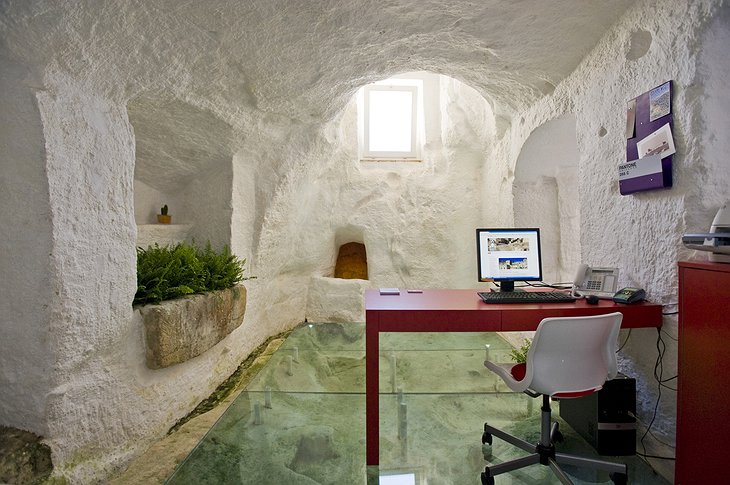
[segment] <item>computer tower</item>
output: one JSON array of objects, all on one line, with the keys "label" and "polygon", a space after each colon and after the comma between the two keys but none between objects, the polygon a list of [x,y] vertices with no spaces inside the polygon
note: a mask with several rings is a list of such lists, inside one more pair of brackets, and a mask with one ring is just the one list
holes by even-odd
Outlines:
[{"label": "computer tower", "polygon": [[614,379],[606,382],[601,390],[580,398],[559,400],[559,414],[564,420],[602,455],[634,455],[636,451],[636,380],[620,374]]}]

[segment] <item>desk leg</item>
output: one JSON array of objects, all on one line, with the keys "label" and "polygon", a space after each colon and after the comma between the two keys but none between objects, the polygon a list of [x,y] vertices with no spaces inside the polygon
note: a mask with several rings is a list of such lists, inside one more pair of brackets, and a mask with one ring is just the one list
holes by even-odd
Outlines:
[{"label": "desk leg", "polygon": [[368,468],[368,475],[370,475],[371,466],[376,467],[379,465],[379,328],[377,315],[367,315],[366,318],[366,465]]}]

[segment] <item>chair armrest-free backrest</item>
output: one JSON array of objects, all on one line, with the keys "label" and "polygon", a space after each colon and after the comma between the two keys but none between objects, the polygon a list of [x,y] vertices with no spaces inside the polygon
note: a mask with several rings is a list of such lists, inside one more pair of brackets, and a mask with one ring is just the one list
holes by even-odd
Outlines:
[{"label": "chair armrest-free backrest", "polygon": [[622,317],[620,312],[608,314],[584,317],[568,317],[546,318],[539,325],[527,355],[525,382],[526,387],[542,394],[553,395],[561,393],[574,393],[599,390],[606,380],[613,379],[617,373],[616,349]]}]

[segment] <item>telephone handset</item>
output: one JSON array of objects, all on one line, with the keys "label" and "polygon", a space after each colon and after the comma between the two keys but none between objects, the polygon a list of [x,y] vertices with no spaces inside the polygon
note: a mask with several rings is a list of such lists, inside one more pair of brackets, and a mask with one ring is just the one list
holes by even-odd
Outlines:
[{"label": "telephone handset", "polygon": [[618,268],[598,267],[592,268],[582,263],[579,267],[574,280],[572,292],[573,296],[586,296],[593,295],[605,299],[612,299],[617,290],[618,280]]}]

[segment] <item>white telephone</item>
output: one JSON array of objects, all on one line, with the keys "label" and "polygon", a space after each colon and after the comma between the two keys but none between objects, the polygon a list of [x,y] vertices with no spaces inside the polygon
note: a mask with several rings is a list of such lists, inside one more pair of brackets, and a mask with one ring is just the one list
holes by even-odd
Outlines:
[{"label": "white telephone", "polygon": [[592,268],[582,263],[578,269],[574,281],[572,291],[573,296],[586,296],[593,295],[599,298],[608,299],[612,299],[617,290],[618,280],[618,268],[614,268],[600,267]]}]

